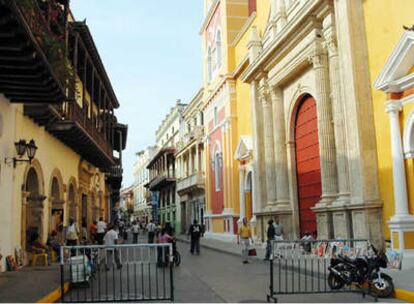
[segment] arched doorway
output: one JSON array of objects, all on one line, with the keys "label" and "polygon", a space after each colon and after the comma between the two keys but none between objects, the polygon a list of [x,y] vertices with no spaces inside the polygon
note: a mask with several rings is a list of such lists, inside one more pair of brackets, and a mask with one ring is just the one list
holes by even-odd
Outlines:
[{"label": "arched doorway", "polygon": [[245,193],[245,201],[244,199],[245,205],[245,214],[246,218],[250,221],[251,220],[253,215],[252,204],[252,172],[250,171],[247,176],[246,181],[245,190],[244,195]]},{"label": "arched doorway", "polygon": [[50,197],[51,201],[50,220],[50,232],[54,230],[54,231],[58,231],[62,226],[63,228],[64,210],[64,201],[62,198],[62,190],[58,179],[55,175],[52,179]]},{"label": "arched doorway", "polygon": [[73,184],[71,183],[69,186],[68,196],[69,210],[69,217],[74,219],[76,223],[78,220],[78,216],[76,200],[75,192],[75,188]]},{"label": "arched doorway", "polygon": [[298,197],[300,229],[301,236],[307,231],[314,233],[317,228],[316,217],[315,213],[311,210],[320,199],[322,191],[321,184],[320,163],[319,144],[317,120],[317,112],[316,103],[313,97],[309,95],[305,95],[302,99],[298,107],[294,126],[295,136],[296,172],[297,177]]},{"label": "arched doorway", "polygon": [[[26,233],[25,237],[26,242],[30,243],[35,240],[38,235],[42,240],[43,236],[43,203],[45,196],[41,195],[40,190],[40,182],[39,177],[35,169],[33,167],[28,170],[26,177],[25,187],[25,191],[28,192],[27,202],[27,206],[25,214],[25,218],[21,219],[25,222],[25,227]],[[25,246],[27,244],[22,244]]]}]

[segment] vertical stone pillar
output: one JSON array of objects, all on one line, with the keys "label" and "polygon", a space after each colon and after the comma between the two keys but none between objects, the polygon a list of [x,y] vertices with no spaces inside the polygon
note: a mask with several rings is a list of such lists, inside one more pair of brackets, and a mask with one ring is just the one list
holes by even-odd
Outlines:
[{"label": "vertical stone pillar", "polygon": [[199,163],[199,146],[198,142],[196,142],[195,149],[196,152],[195,157],[195,173],[198,173],[200,171],[199,166],[200,166]]},{"label": "vertical stone pillar", "polygon": [[189,176],[190,176],[194,173],[193,170],[194,172],[193,163],[193,152],[192,154],[193,150],[192,152],[193,148],[191,147],[190,146],[189,153]]},{"label": "vertical stone pillar", "polygon": [[329,73],[326,54],[322,50],[318,50],[311,58],[315,74],[316,99],[318,122],[318,129],[321,171],[322,194],[321,200],[317,205],[317,207],[324,207],[328,205],[336,198],[337,190],[336,154],[335,149],[335,145],[334,132],[332,122],[332,112],[330,100],[329,77]]},{"label": "vertical stone pillar", "polygon": [[349,173],[347,152],[346,143],[346,132],[344,122],[344,105],[342,93],[341,82],[340,68],[334,22],[334,16],[330,15],[324,21],[324,36],[326,41],[325,44],[328,51],[329,62],[330,80],[332,104],[332,112],[334,127],[336,154],[336,160],[338,184],[338,196],[336,202],[339,206],[350,202]]},{"label": "vertical stone pillar", "polygon": [[264,142],[265,162],[267,202],[266,201],[267,205],[275,204],[276,200],[276,188],[275,167],[274,154],[273,131],[273,125],[272,123],[273,119],[272,114],[270,92],[267,84],[265,79],[262,79],[261,83],[260,92],[260,100],[262,105],[263,113]]},{"label": "vertical stone pillar", "polygon": [[244,190],[245,192],[244,185],[244,179],[245,171],[244,167],[239,167],[239,181],[240,199],[240,210],[238,223],[240,224],[245,216],[245,201]]},{"label": "vertical stone pillar", "polygon": [[394,184],[395,208],[395,215],[408,215],[408,198],[406,186],[406,179],[404,162],[399,121],[399,113],[402,109],[401,104],[394,102],[390,102],[387,104],[386,111],[389,115],[390,121],[391,144],[392,152],[393,182]]},{"label": "vertical stone pillar", "polygon": [[283,99],[283,93],[281,88],[272,88],[271,93],[272,104],[273,120],[273,128],[274,150],[275,159],[276,179],[276,185],[277,207],[280,208],[289,208],[289,189],[287,159],[286,137],[285,122]]},{"label": "vertical stone pillar", "polygon": [[252,138],[253,144],[253,167],[254,171],[253,180],[253,198],[256,204],[257,210],[258,212],[262,211],[264,207],[265,201],[264,195],[266,190],[265,185],[264,171],[263,152],[263,135],[262,137],[263,126],[260,125],[261,117],[260,108],[260,104],[258,96],[258,85],[257,81],[253,81],[250,85],[252,120],[252,124],[253,134]]},{"label": "vertical stone pillar", "polygon": [[21,215],[21,246],[23,250],[26,250],[26,245],[27,239],[26,241],[27,222],[27,215],[28,209],[27,211],[28,205],[28,198],[30,194],[29,192],[24,192],[23,190],[22,194],[22,198]]}]

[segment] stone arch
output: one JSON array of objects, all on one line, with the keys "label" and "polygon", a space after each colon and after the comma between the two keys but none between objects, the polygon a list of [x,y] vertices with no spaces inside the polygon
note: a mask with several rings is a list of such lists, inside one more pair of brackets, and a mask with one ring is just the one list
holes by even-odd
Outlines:
[{"label": "stone arch", "polygon": [[62,175],[59,169],[56,168],[52,171],[49,183],[49,232],[53,231],[53,230],[57,231],[63,226],[64,222],[64,212],[65,207],[64,194],[64,185]]},{"label": "stone arch", "polygon": [[23,193],[22,194],[22,200],[21,239],[23,248],[27,248],[27,243],[33,241],[36,235],[38,235],[40,240],[45,240],[44,225],[44,201],[46,197],[44,194],[44,178],[42,169],[40,163],[36,158],[31,163],[26,165],[24,176],[24,183],[22,186]]},{"label": "stone arch", "polygon": [[409,159],[410,158],[414,158],[414,111],[411,111],[405,124],[403,132],[403,149],[405,158]]},{"label": "stone arch", "polygon": [[77,223],[78,221],[78,202],[77,187],[77,183],[75,177],[71,177],[68,182],[68,205],[67,218],[73,218]]}]

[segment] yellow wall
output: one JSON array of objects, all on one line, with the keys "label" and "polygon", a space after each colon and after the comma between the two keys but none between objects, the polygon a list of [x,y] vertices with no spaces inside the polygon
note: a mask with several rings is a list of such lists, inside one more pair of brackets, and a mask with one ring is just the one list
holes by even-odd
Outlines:
[{"label": "yellow wall", "polygon": [[[378,76],[386,61],[403,33],[402,25],[410,25],[413,23],[414,1],[410,0],[364,0],[364,9],[369,57],[369,66],[371,81],[372,84]],[[385,112],[385,105],[386,97],[384,93],[372,87],[373,107],[377,141],[378,167],[381,197],[384,204],[383,208],[384,228],[386,240],[390,238],[390,234],[386,223],[394,212],[394,205],[392,173],[392,166],[389,121],[388,115]],[[412,170],[407,175],[407,182],[409,190],[409,199],[412,212],[414,204],[414,178]],[[402,127],[408,113],[408,107],[404,107],[404,112],[401,118]],[[409,167],[412,168],[412,162]]]}]

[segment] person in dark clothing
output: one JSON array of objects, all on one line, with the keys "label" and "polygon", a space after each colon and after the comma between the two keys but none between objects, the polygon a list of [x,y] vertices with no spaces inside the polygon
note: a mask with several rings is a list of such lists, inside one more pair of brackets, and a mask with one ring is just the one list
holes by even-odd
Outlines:
[{"label": "person in dark clothing", "polygon": [[273,224],[274,222],[271,218],[268,222],[267,235],[267,242],[265,259],[263,260],[269,260],[272,248],[272,246],[271,241],[275,239],[275,228]]},{"label": "person in dark clothing", "polygon": [[190,226],[188,234],[188,237],[191,237],[191,248],[190,250],[191,254],[194,254],[194,250],[199,256],[200,252],[200,239],[203,233],[202,226],[199,224],[198,224],[197,220],[194,220],[193,224]]}]

